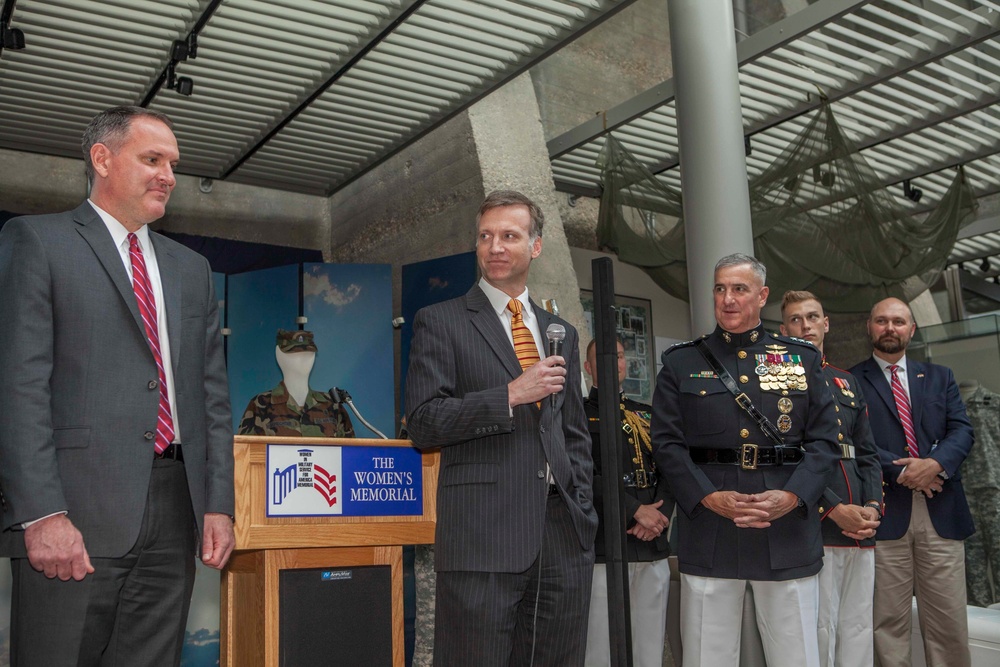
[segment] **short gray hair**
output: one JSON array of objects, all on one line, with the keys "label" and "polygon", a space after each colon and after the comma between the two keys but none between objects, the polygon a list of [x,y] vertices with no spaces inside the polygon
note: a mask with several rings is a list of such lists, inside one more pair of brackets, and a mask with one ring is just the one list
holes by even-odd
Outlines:
[{"label": "short gray hair", "polygon": [[493,208],[522,205],[527,207],[530,215],[529,240],[533,242],[537,238],[541,237],[544,224],[544,215],[539,207],[527,196],[517,191],[511,190],[498,190],[489,193],[481,205],[476,217],[477,226],[484,213]]},{"label": "short gray hair", "polygon": [[99,143],[108,146],[113,152],[117,152],[127,139],[132,120],[139,116],[150,117],[163,123],[172,130],[173,124],[169,117],[160,112],[137,106],[117,106],[105,110],[96,115],[90,122],[84,131],[81,144],[84,158],[87,179],[92,183],[95,175],[90,153],[93,146]]},{"label": "short gray hair", "polygon": [[754,257],[743,253],[733,253],[722,258],[718,261],[713,272],[718,273],[721,269],[736,266],[740,266],[749,265],[751,269],[757,276],[760,280],[762,286],[766,284],[766,269],[765,265]]}]

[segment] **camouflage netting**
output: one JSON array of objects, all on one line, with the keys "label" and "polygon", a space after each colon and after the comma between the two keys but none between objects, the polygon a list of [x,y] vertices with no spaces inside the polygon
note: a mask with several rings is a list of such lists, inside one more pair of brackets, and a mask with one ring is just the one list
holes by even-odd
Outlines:
[{"label": "camouflage netting", "polygon": [[[807,289],[817,294],[830,312],[867,312],[873,302],[888,295],[911,299],[936,281],[961,228],[973,220],[976,201],[961,168],[936,208],[928,214],[914,215],[879,185],[881,179],[841,131],[828,104],[823,104],[804,128],[772,165],[749,184],[755,256],[766,264],[771,292],[779,295],[788,289]],[[598,163],[603,172],[603,188],[597,232],[599,246],[615,251],[621,261],[641,267],[669,294],[687,301],[688,293],[681,195],[657,179],[609,135]]]}]

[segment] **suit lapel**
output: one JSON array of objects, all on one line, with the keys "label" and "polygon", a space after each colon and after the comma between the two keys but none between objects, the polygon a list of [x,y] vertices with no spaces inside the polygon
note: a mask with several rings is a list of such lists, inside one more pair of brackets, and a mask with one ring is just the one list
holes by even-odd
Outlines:
[{"label": "suit lapel", "polygon": [[[917,436],[919,446],[921,440],[919,427],[925,392],[925,376],[926,370],[921,363],[907,359],[907,379],[911,409],[911,416],[915,433]],[[921,452],[921,456],[925,456],[928,452]]]},{"label": "suit lapel", "polygon": [[168,338],[170,342],[171,362],[174,369],[178,368],[181,336],[181,297],[182,277],[172,252],[162,236],[151,231],[150,239],[154,249],[166,310]]},{"label": "suit lapel", "polygon": [[869,358],[865,363],[863,370],[868,383],[873,387],[881,399],[886,405],[890,412],[898,421],[899,417],[891,387],[882,370],[873,358]]},{"label": "suit lapel", "polygon": [[520,376],[522,372],[520,365],[511,343],[497,316],[485,294],[477,284],[466,295],[467,307],[470,312],[471,323],[478,330],[512,378]]},{"label": "suit lapel", "polygon": [[97,213],[88,202],[85,202],[73,212],[73,218],[78,224],[77,229],[90,246],[118,290],[125,304],[131,313],[136,326],[145,340],[146,336],[144,326],[133,289],[119,251],[105,225]]}]

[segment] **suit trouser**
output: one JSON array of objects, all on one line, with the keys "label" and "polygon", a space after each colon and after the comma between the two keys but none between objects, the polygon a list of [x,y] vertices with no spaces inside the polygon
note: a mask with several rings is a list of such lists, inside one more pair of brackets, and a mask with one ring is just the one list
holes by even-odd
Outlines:
[{"label": "suit trouser", "polygon": [[183,463],[170,460],[154,461],[144,516],[136,545],[121,558],[91,558],[95,572],[81,581],[50,579],[32,568],[26,558],[12,559],[11,667],[160,667],[179,664],[186,622],[195,575],[195,525]]},{"label": "suit trouser", "polygon": [[852,547],[824,547],[824,566],[819,574],[819,612],[818,639],[821,665],[825,667],[845,667],[870,666],[873,661],[873,596],[875,569],[875,549]]},{"label": "suit trouser", "polygon": [[817,638],[818,604],[818,575],[784,581],[753,581],[704,577],[681,574],[681,630],[683,650],[683,667],[719,667],[739,664],[743,606],[747,583],[753,589],[757,619],[768,667],[819,667]]},{"label": "suit trouser", "polygon": [[882,667],[909,667],[911,660],[911,632],[912,598],[916,594],[920,628],[928,667],[968,667],[971,663],[968,641],[964,553],[963,541],[940,538],[931,522],[924,495],[916,490],[913,494],[910,524],[904,536],[897,540],[878,540],[876,549],[874,615],[874,643],[876,663]]},{"label": "suit trouser", "polygon": [[[667,557],[657,561],[628,563],[630,612],[632,643],[633,667],[662,667],[665,641],[667,609],[670,581],[670,564]],[[607,565],[596,563],[594,570],[585,665],[589,667],[598,667],[610,664],[610,647],[607,580]]]},{"label": "suit trouser", "polygon": [[582,549],[567,508],[560,495],[549,495],[541,549],[534,563],[523,573],[441,571],[437,573],[434,660],[436,667],[504,667],[509,666],[572,667],[583,663],[594,558],[593,548]]}]

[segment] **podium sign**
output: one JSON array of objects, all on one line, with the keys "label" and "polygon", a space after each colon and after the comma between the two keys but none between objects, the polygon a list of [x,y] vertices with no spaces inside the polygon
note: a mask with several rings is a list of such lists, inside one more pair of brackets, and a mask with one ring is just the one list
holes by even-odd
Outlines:
[{"label": "podium sign", "polygon": [[326,446],[318,447],[283,444],[267,444],[267,469],[270,473],[267,503],[267,516],[398,516],[423,514],[422,463],[420,452],[412,448],[367,446],[361,447]]},{"label": "podium sign", "polygon": [[[386,440],[236,436],[234,446],[236,501],[236,550],[222,574],[221,665],[235,667],[280,667],[291,654],[279,645],[284,641],[297,654],[308,655],[310,641],[331,642],[329,634],[315,638],[305,630],[307,624],[282,619],[282,610],[300,608],[295,598],[311,587],[295,589],[286,583],[293,580],[289,571],[297,570],[309,581],[308,569],[317,571],[320,582],[348,576],[365,586],[358,568],[381,568],[389,573],[391,596],[384,604],[371,604],[347,610],[360,616],[388,608],[390,617],[372,618],[372,622],[391,628],[392,666],[403,667],[402,544],[431,544],[434,539],[439,453],[419,453],[408,441]],[[345,600],[384,595],[383,588],[332,596],[326,609],[316,609],[318,615],[343,615]],[[288,638],[289,628],[302,628],[307,636]]]}]

